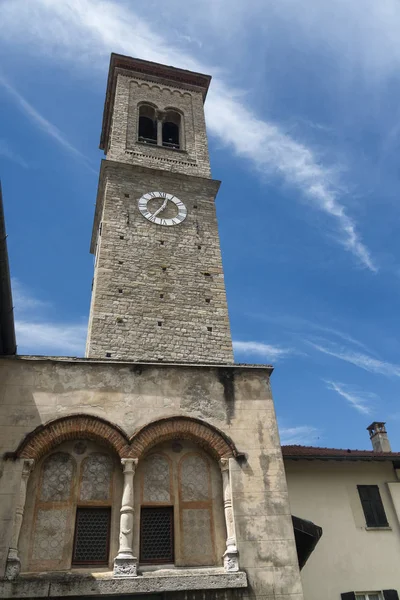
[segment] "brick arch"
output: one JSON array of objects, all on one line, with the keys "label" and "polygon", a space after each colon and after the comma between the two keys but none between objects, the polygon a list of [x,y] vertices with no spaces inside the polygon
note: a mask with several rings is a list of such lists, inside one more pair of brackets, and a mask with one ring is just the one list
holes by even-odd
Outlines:
[{"label": "brick arch", "polygon": [[71,439],[86,438],[106,445],[121,457],[125,457],[129,455],[129,441],[122,429],[104,419],[90,415],[80,414],[58,418],[38,427],[24,438],[17,449],[15,453],[17,457],[34,459],[36,461],[53,448],[63,442]]},{"label": "brick arch", "polygon": [[213,426],[205,422],[198,419],[187,417],[176,416],[158,420],[150,423],[138,430],[130,439],[130,456],[136,458],[141,458],[149,449],[158,444],[173,439],[186,439],[194,442],[202,447],[217,459],[224,457],[235,457],[239,454],[233,442],[222,432]]}]

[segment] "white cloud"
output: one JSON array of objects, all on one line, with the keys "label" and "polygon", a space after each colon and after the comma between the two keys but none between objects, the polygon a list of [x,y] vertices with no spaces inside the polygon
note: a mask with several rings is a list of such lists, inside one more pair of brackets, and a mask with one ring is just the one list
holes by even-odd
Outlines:
[{"label": "white cloud", "polygon": [[283,348],[281,347],[254,341],[240,341],[234,340],[233,345],[234,350],[238,355],[249,356],[257,356],[262,358],[265,360],[277,360],[295,352],[290,348]]},{"label": "white cloud", "polygon": [[12,282],[13,301],[15,313],[15,324],[18,350],[19,354],[37,354],[71,356],[84,356],[87,327],[86,323],[67,323],[48,320],[52,307],[50,302],[43,301],[34,294],[23,284],[17,279],[13,277]]},{"label": "white cloud", "polygon": [[372,411],[371,402],[378,398],[375,394],[358,390],[353,386],[350,385],[332,381],[324,381],[327,385],[328,389],[335,391],[349,402],[351,406],[363,414],[370,415]]},{"label": "white cloud", "polygon": [[[161,37],[133,10],[109,0],[31,0],[28,6],[24,0],[9,0],[2,3],[0,10],[3,36],[14,44],[18,41],[29,45],[29,51],[38,50],[54,61],[66,60],[75,64],[82,63],[91,70],[96,65],[103,67],[110,50],[195,70],[215,73],[215,69],[202,64],[172,45],[169,39]],[[209,131],[238,155],[247,159],[263,174],[267,173],[281,177],[285,182],[301,191],[303,200],[329,217],[334,225],[337,240],[344,248],[355,256],[360,264],[375,273],[379,269],[356,229],[356,223],[348,214],[339,198],[341,186],[335,179],[334,169],[324,166],[312,148],[293,139],[276,124],[259,118],[242,103],[243,92],[229,88],[216,74],[206,106]],[[57,133],[48,128],[48,133],[57,139]]]},{"label": "white cloud", "polygon": [[400,366],[392,363],[383,361],[353,350],[332,345],[328,347],[309,341],[307,343],[320,352],[337,358],[352,364],[372,373],[380,374],[386,376],[391,376],[400,377]]},{"label": "white cloud", "polygon": [[297,444],[304,445],[309,445],[315,443],[319,438],[319,430],[312,426],[297,426],[295,427],[285,427],[279,428],[280,437],[282,445],[293,445]]},{"label": "white cloud", "polygon": [[85,344],[87,329],[86,325],[79,325],[63,323],[53,323],[26,321],[22,321],[17,319],[15,323],[18,347],[18,352],[25,354],[40,354],[70,356],[83,356],[85,349]]},{"label": "white cloud", "polygon": [[50,307],[50,303],[42,300],[33,295],[18,279],[13,277],[11,282],[12,284],[12,293],[14,309],[17,315],[21,315],[35,311],[40,311],[49,307]]},{"label": "white cloud", "polygon": [[0,157],[5,158],[14,162],[25,168],[29,168],[29,166],[24,159],[20,156],[14,151],[12,149],[5,139],[0,139]]},{"label": "white cloud", "polygon": [[0,84],[11,96],[24,114],[37,126],[60,145],[68,152],[86,163],[87,160],[85,156],[71,144],[67,140],[60,130],[41,115],[0,73]]}]

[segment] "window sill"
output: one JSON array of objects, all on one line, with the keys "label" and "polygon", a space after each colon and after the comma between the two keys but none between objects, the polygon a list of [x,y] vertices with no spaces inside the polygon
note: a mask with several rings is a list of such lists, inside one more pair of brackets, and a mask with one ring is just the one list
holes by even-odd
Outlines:
[{"label": "window sill", "polygon": [[392,531],[392,529],[390,526],[386,526],[370,527],[366,526],[365,529],[367,531]]},{"label": "window sill", "polygon": [[113,595],[118,587],[118,594],[135,594],[220,589],[235,589],[247,587],[247,578],[244,572],[227,573],[222,567],[204,567],[190,568],[177,567],[162,569],[145,573],[136,577],[121,577],[115,578],[110,571],[104,572],[94,571],[90,573],[64,572],[57,572],[21,575],[17,580],[0,582],[0,598],[30,598]]},{"label": "window sill", "polygon": [[142,147],[150,148],[154,149],[163,150],[169,151],[175,153],[183,154],[187,155],[187,151],[184,149],[176,149],[164,146],[161,146],[157,144],[150,144],[145,142],[137,141],[136,140],[136,144]]}]

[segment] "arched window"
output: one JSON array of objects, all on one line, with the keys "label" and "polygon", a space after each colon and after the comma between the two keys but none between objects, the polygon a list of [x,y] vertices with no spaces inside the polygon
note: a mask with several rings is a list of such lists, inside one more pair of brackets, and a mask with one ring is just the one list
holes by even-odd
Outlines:
[{"label": "arched window", "polygon": [[178,566],[204,566],[221,565],[225,546],[226,534],[223,507],[221,474],[217,462],[194,443],[174,440],[155,447],[139,464],[135,480],[136,516],[137,522],[135,530],[140,532],[140,540],[136,541],[139,555],[139,562],[143,564],[174,564]]},{"label": "arched window", "polygon": [[138,141],[155,145],[157,144],[157,125],[156,112],[154,108],[148,105],[141,105],[139,108],[139,118],[138,137]]},{"label": "arched window", "polygon": [[172,111],[166,113],[162,126],[162,146],[173,149],[180,149],[181,144],[180,141],[180,137],[181,117],[179,113]]},{"label": "arched window", "polygon": [[[61,570],[68,569],[72,566],[107,566],[110,561],[110,537],[112,528],[112,512],[115,481],[115,463],[111,455],[101,447],[88,440],[77,440],[61,444],[56,450],[41,461],[32,476],[31,488],[37,490],[36,497],[28,500],[31,505],[27,512],[33,514],[31,533],[23,530],[22,548],[29,570]],[[115,514],[118,519],[118,509]],[[115,553],[115,541],[113,551]]]}]

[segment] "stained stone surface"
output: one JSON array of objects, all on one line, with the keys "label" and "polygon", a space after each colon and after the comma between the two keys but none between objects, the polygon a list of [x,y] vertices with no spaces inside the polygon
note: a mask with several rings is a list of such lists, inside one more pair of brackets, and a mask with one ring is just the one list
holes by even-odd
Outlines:
[{"label": "stained stone surface", "polygon": [[183,531],[183,550],[184,558],[190,561],[195,561],[199,559],[204,559],[204,557],[209,557],[211,563],[213,554],[212,547],[210,513],[209,509],[185,509],[182,511]]},{"label": "stained stone surface", "polygon": [[64,544],[64,540],[66,529],[69,509],[49,509],[47,510],[39,510],[37,514],[36,525],[34,536],[33,549],[32,556],[33,560],[59,560],[63,557]]},{"label": "stained stone surface", "polygon": [[170,502],[170,474],[169,463],[167,459],[159,454],[155,454],[146,459],[146,467],[144,473],[143,498],[144,502],[158,502],[163,503]]},{"label": "stained stone surface", "polygon": [[80,490],[80,499],[85,501],[104,500],[108,500],[110,496],[110,488],[113,465],[111,457],[106,455],[94,453],[84,460],[82,467],[82,474]]},{"label": "stained stone surface", "polygon": [[70,496],[73,470],[73,460],[71,456],[65,453],[56,453],[49,456],[46,460],[43,466],[43,481],[41,491],[41,501],[51,501],[55,502],[68,500]]},{"label": "stained stone surface", "polygon": [[182,497],[183,501],[196,501],[207,500],[209,497],[209,476],[207,466],[203,458],[197,455],[189,455],[183,459],[181,470],[181,481]]}]

